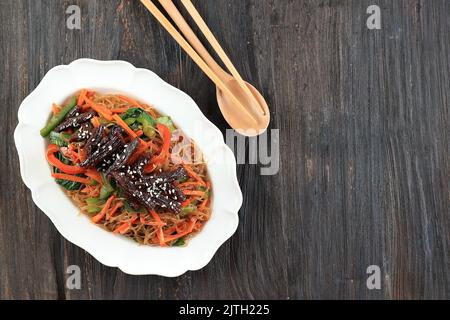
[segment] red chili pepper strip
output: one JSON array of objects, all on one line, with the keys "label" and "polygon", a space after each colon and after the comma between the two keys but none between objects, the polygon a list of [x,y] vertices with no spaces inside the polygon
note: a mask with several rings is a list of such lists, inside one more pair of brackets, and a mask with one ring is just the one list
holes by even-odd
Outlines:
[{"label": "red chili pepper strip", "polygon": [[73,166],[65,164],[58,159],[54,154],[59,151],[59,147],[58,146],[54,144],[50,144],[47,149],[47,159],[50,164],[58,169],[64,173],[68,174],[72,174],[72,175],[84,173],[87,169],[77,166]]}]

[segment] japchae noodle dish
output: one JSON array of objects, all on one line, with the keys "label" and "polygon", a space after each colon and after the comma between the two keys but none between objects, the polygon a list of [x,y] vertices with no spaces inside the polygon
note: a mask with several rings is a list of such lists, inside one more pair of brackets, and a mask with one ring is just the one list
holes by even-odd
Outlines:
[{"label": "japchae noodle dish", "polygon": [[49,140],[46,156],[52,170],[52,176],[78,206],[83,213],[89,216],[92,222],[110,231],[131,238],[141,244],[161,246],[183,246],[192,235],[200,231],[209,218],[211,211],[211,185],[208,178],[207,167],[200,152],[193,141],[183,135],[181,131],[175,127],[170,117],[161,115],[152,107],[123,95],[115,94],[101,94],[88,90],[83,90],[68,100],[64,106],[53,104],[52,109],[53,115],[47,124],[41,131],[41,135]]}]

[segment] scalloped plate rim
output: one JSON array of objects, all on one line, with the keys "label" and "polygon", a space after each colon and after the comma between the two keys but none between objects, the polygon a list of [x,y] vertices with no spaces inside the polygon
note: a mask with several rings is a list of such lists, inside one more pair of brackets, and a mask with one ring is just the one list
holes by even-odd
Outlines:
[{"label": "scalloped plate rim", "polygon": [[[22,102],[18,110],[18,123],[14,132],[14,139],[19,158],[20,173],[25,185],[30,189],[33,201],[37,206],[51,221],[58,231],[65,239],[86,251],[97,260],[103,264],[110,267],[116,267],[128,274],[139,275],[159,275],[167,277],[176,277],[181,275],[188,271],[193,271],[201,269],[208,264],[221,246],[236,232],[239,222],[238,212],[243,202],[243,197],[239,185],[236,172],[236,159],[230,148],[226,145],[223,137],[220,131],[212,122],[207,119],[193,99],[185,93],[169,84],[152,71],[142,68],[138,68],[128,62],[120,60],[113,60],[103,61],[91,59],[78,59],[67,65],[59,65],[50,69],[36,87]],[[21,133],[23,127],[31,124],[22,122],[26,107],[39,93],[45,85],[46,79],[50,78],[51,74],[60,70],[66,70],[83,63],[90,64],[95,64],[103,66],[110,65],[121,65],[130,69],[135,73],[139,72],[143,72],[152,77],[157,81],[159,85],[164,86],[186,100],[186,105],[193,107],[203,121],[215,130],[215,134],[219,138],[218,143],[214,148],[221,147],[227,159],[227,164],[234,174],[231,178],[233,190],[237,199],[236,204],[236,208],[230,208],[222,213],[233,218],[231,226],[216,239],[213,248],[209,251],[200,255],[201,259],[188,261],[183,265],[172,266],[166,269],[162,272],[152,270],[151,266],[140,268],[134,268],[132,264],[114,259],[105,254],[98,252],[95,246],[90,246],[88,239],[84,241],[82,236],[78,237],[71,235],[67,227],[56,222],[56,216],[51,210],[46,207],[44,200],[37,196],[37,192],[43,185],[36,188],[33,184],[32,178],[24,175],[25,161],[22,138]],[[183,123],[177,123],[182,130],[183,128]],[[129,241],[133,245],[139,244]],[[145,102],[153,103],[150,100]],[[163,250],[170,250],[170,247]]]}]

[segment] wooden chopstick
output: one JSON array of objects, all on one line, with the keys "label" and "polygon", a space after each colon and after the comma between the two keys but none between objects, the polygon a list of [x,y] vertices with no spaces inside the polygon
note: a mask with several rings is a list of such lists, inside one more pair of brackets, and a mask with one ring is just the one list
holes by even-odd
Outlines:
[{"label": "wooden chopstick", "polygon": [[245,83],[241,76],[219,43],[214,35],[190,0],[181,0],[186,9],[200,29],[204,35],[223,62],[228,69],[232,74],[246,94],[253,100],[253,102],[259,105],[264,116],[266,112]]},{"label": "wooden chopstick", "polygon": [[253,115],[248,111],[226,86],[222,81],[210,68],[198,54],[176,29],[171,23],[154,4],[151,0],[140,0],[152,14],[169,33],[186,52],[194,61],[207,76],[227,95],[233,99],[234,103],[240,107],[256,124],[257,122]]},{"label": "wooden chopstick", "polygon": [[220,71],[215,68],[220,67],[214,59],[209,53],[198,37],[196,35],[182,15],[174,4],[172,0],[159,0],[159,2],[163,7],[178,27],[178,28],[190,44],[203,59],[214,72],[220,77],[219,73]]}]

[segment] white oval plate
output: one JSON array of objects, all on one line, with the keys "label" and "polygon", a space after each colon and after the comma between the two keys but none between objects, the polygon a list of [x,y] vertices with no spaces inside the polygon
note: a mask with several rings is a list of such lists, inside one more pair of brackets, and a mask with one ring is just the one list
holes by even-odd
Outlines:
[{"label": "white oval plate", "polygon": [[[238,211],[242,204],[242,194],[237,180],[235,156],[225,143],[221,133],[202,113],[196,104],[188,95],[166,83],[153,72],[143,69],[139,69],[124,61],[99,61],[88,59],[79,59],[68,65],[57,66],[49,71],[38,86],[22,103],[18,112],[19,123],[14,134],[15,142],[20,161],[20,169],[23,180],[32,193],[33,201],[50,219],[58,230],[66,239],[85,250],[102,263],[108,266],[117,267],[127,274],[142,275],[152,274],[173,277],[178,276],[189,270],[197,270],[207,265],[220,246],[235,233],[238,225]],[[213,188],[212,215],[202,231],[190,240],[186,247],[177,247],[163,248],[140,245],[131,240],[104,230],[90,222],[86,216],[80,214],[78,209],[55,182],[51,176],[50,169],[45,157],[46,141],[40,136],[39,131],[46,123],[49,117],[52,102],[60,103],[83,88],[87,88],[110,93],[122,93],[141,101],[152,105],[162,113],[171,116],[176,125],[198,144],[208,162],[208,168]]]}]

